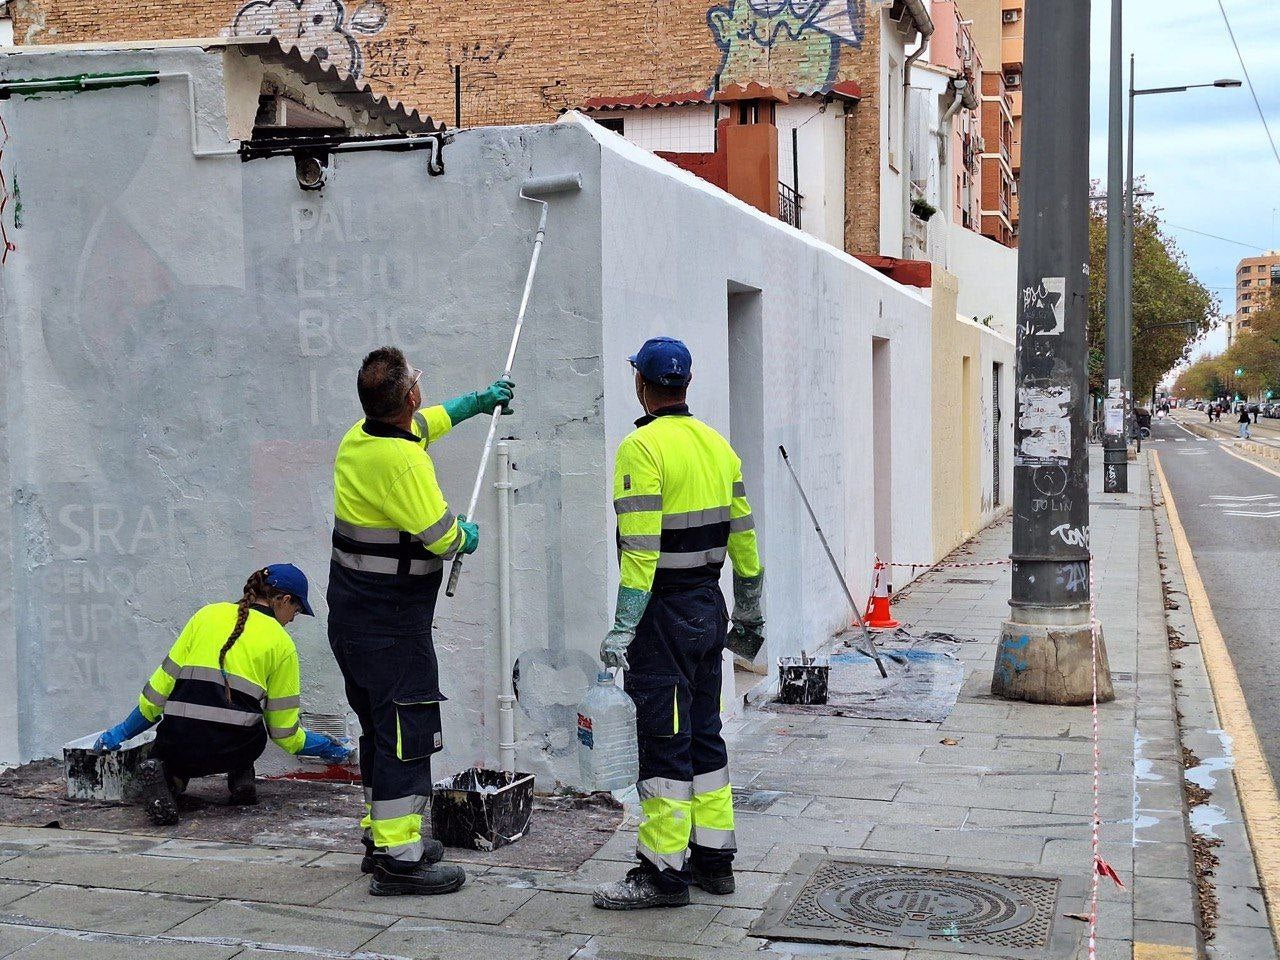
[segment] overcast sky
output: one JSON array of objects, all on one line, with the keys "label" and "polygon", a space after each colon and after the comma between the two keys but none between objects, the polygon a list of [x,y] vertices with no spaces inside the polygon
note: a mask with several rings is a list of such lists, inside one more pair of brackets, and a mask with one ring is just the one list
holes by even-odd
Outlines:
[{"label": "overcast sky", "polygon": [[[1247,86],[1237,89],[1206,89],[1137,98],[1135,172],[1146,177],[1170,234],[1186,254],[1194,274],[1221,299],[1224,314],[1234,312],[1234,274],[1238,259],[1280,246],[1280,170]],[[1138,88],[1209,82],[1219,78],[1245,79],[1216,0],[1124,0],[1126,81],[1129,52],[1136,54]],[[1280,141],[1280,0],[1222,0],[1273,135]],[[1105,185],[1106,169],[1110,0],[1093,0],[1091,174]],[[1199,352],[1225,349],[1225,330],[1207,336]],[[1248,247],[1200,236],[1179,226],[1247,243]]]}]

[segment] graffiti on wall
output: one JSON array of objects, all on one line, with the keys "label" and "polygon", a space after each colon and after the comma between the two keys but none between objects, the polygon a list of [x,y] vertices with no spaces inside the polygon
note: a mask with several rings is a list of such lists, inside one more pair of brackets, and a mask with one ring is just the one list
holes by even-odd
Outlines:
[{"label": "graffiti on wall", "polygon": [[837,81],[842,47],[861,48],[866,23],[866,0],[728,0],[728,4],[708,9],[707,22],[722,56],[718,72],[721,86],[752,81],[806,91],[828,87]]},{"label": "graffiti on wall", "polygon": [[364,57],[358,37],[371,37],[385,29],[389,15],[388,7],[380,0],[364,0],[350,15],[342,0],[251,0],[239,8],[226,32],[231,36],[277,36],[285,46],[293,46],[306,58],[314,57],[326,66],[331,65],[357,79],[364,73]]}]

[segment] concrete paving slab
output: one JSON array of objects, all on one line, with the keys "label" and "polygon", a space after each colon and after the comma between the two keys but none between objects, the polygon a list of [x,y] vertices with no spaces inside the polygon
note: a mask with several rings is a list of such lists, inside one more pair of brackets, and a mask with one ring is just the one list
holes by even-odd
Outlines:
[{"label": "concrete paving slab", "polygon": [[241,947],[210,944],[200,944],[95,935],[75,936],[63,933],[49,933],[10,956],[6,960],[140,960],[226,960],[241,955]]},{"label": "concrete paving slab", "polygon": [[657,941],[695,942],[698,936],[705,931],[720,908],[708,905],[692,905],[677,910],[623,911],[606,911],[595,908],[588,895],[541,891],[509,918],[502,926],[513,930],[527,929],[646,938]]},{"label": "concrete paving slab", "polygon": [[948,830],[923,827],[879,826],[874,829],[864,845],[865,849],[911,854],[941,852],[948,856],[959,858],[971,857],[1026,865],[1038,863],[1045,843],[1043,838],[1032,836],[1016,836],[994,831],[972,831]]},{"label": "concrete paving slab", "polygon": [[4,905],[22,898],[39,889],[44,884],[4,880],[0,882],[0,906]]},{"label": "concrete paving slab", "polygon": [[[1151,952],[1146,955],[1153,959],[1178,956],[1172,951],[1177,948],[1197,950],[1199,942],[1199,932],[1196,926],[1189,924],[1181,924],[1159,921],[1135,920],[1133,937],[1135,945],[1139,943],[1156,946],[1156,950],[1164,952]],[[1135,948],[1135,957],[1139,954]],[[1192,960],[1193,954],[1187,960]]]},{"label": "concrete paving slab", "polygon": [[[907,960],[907,953],[899,950],[868,950],[850,947],[842,947],[832,951],[806,944],[793,944],[781,941],[770,941],[766,949],[760,946],[761,941],[749,938],[740,945],[663,943],[661,957],[665,960],[793,960],[800,957],[828,957],[837,960]],[[653,944],[644,941],[625,937],[597,936],[590,939],[573,960],[656,960]]]},{"label": "concrete paving slab", "polygon": [[[492,871],[480,876],[469,876],[467,884],[453,895],[434,897],[376,897],[369,894],[367,877],[356,880],[322,902],[318,906],[403,917],[423,917],[493,925],[502,923],[536,894],[539,888],[507,867],[500,873]],[[612,864],[608,864],[615,876],[619,876],[625,871]]]},{"label": "concrete paving slab", "polygon": [[130,935],[153,935],[162,933],[210,908],[212,901],[193,898],[133,891],[76,887],[51,884],[5,906],[0,912],[0,921]]},{"label": "concrete paving slab", "polygon": [[941,804],[928,804],[897,800],[891,802],[877,801],[851,801],[825,797],[814,798],[798,820],[832,820],[837,818],[870,824],[909,824],[953,828],[957,828],[967,823],[968,808]]},{"label": "concrete paving slab", "polygon": [[1208,960],[1256,960],[1275,956],[1275,945],[1268,927],[1252,926],[1239,927],[1235,926],[1219,925],[1215,930],[1213,939],[1208,942],[1205,952]]},{"label": "concrete paving slab", "polygon": [[301,905],[315,905],[350,886],[360,878],[358,869],[285,865],[269,861],[262,862],[219,860],[175,861],[183,865],[181,870],[158,878],[145,886],[147,890],[206,897]]},{"label": "concrete paving slab", "polygon": [[49,935],[47,931],[5,925],[0,922],[0,958],[10,958],[14,952]]},{"label": "concrete paving slab", "polygon": [[262,944],[296,945],[320,949],[354,951],[389,927],[393,921],[390,916],[331,910],[319,911],[303,907],[233,901],[220,901],[170,930],[171,935],[186,937],[217,937],[234,936],[246,941]]},{"label": "concrete paving slab", "polygon": [[588,940],[586,935],[528,929],[514,930],[453,923],[423,918],[404,918],[365,944],[361,952],[367,954],[422,958],[432,960],[565,960],[581,955],[577,952]]},{"label": "concrete paving slab", "polygon": [[139,852],[153,848],[161,842],[160,838],[126,834],[18,826],[0,825],[0,842],[10,846],[41,847],[46,846],[64,851]]},{"label": "concrete paving slab", "polygon": [[153,884],[175,877],[185,869],[186,862],[168,858],[144,859],[132,854],[109,852],[85,852],[47,847],[0,865],[0,877],[19,880],[39,881],[127,890],[143,890]]},{"label": "concrete paving slab", "polygon": [[318,850],[269,847],[190,839],[174,838],[160,843],[146,851],[145,856],[174,857],[183,859],[286,864],[298,866],[312,863],[327,855]]},{"label": "concrete paving slab", "polygon": [[1265,902],[1260,890],[1255,887],[1232,887],[1215,885],[1219,903],[1218,908],[1219,925],[1245,927],[1268,927],[1268,918]]}]

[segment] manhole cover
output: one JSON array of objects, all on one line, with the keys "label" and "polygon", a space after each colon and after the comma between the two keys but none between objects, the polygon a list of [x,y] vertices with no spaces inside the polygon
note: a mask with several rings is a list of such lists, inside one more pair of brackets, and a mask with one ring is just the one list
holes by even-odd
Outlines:
[{"label": "manhole cover", "polygon": [[[1062,919],[1061,898],[1082,899],[1083,885],[1054,876],[1021,872],[1003,875],[961,869],[838,860],[813,855],[800,860],[752,930],[754,936],[778,939],[916,948],[1005,957],[1048,958],[1071,955],[1080,932],[1078,924]],[[1065,912],[1081,909],[1074,903]]]}]

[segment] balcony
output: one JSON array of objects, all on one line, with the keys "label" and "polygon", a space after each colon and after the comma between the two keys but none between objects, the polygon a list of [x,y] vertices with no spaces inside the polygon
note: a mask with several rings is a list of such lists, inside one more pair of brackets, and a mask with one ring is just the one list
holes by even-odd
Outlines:
[{"label": "balcony", "polygon": [[779,199],[778,210],[778,218],[784,222],[798,229],[802,229],[801,216],[803,196],[796,193],[792,187],[779,181],[778,186]]}]

